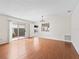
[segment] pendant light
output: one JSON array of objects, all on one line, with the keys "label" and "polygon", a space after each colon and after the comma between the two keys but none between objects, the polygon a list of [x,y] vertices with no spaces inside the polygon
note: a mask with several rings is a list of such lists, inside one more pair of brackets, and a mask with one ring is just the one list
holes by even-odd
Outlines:
[{"label": "pendant light", "polygon": [[41,16],[42,18],[43,19],[39,22],[45,22],[45,19],[44,21],[43,16]]}]

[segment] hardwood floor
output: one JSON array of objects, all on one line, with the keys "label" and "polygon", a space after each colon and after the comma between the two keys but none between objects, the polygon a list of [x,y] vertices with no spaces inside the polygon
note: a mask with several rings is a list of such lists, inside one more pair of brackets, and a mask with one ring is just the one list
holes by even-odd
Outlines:
[{"label": "hardwood floor", "polygon": [[79,59],[79,57],[74,48],[72,44],[70,43],[65,42],[61,41],[49,40],[49,39],[35,38],[28,38],[30,39],[26,39],[14,41],[8,44],[2,45],[0,47],[0,59]]}]

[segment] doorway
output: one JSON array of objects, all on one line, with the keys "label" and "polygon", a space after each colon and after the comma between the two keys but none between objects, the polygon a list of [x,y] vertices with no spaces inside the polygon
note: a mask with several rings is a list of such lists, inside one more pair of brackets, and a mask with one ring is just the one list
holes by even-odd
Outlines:
[{"label": "doorway", "polygon": [[12,36],[13,40],[14,38],[19,39],[23,37],[25,37],[25,24],[18,24],[14,23],[13,26],[12,30],[13,30]]},{"label": "doorway", "polygon": [[26,34],[25,36],[26,32],[26,24],[21,23],[9,22],[9,37],[10,41],[17,40],[25,38]]}]

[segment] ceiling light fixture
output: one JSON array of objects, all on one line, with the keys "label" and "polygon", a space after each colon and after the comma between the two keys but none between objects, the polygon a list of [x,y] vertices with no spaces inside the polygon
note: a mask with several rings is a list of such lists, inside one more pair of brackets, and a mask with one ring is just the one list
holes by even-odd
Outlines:
[{"label": "ceiling light fixture", "polygon": [[44,18],[43,20],[44,16],[40,16],[42,17],[42,20],[39,22],[45,22]]}]

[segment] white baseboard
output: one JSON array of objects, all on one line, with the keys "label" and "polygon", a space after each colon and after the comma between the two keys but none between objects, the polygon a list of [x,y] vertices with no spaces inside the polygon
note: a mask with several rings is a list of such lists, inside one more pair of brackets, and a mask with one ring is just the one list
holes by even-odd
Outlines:
[{"label": "white baseboard", "polygon": [[73,45],[75,49],[79,56],[79,53],[78,49],[77,49],[75,44],[72,42]]},{"label": "white baseboard", "polygon": [[64,39],[54,38],[45,37],[41,37],[39,38],[44,38],[52,40],[55,40],[67,42],[71,42],[73,41],[69,41]]},{"label": "white baseboard", "polygon": [[8,42],[0,42],[0,45],[10,43]]}]

